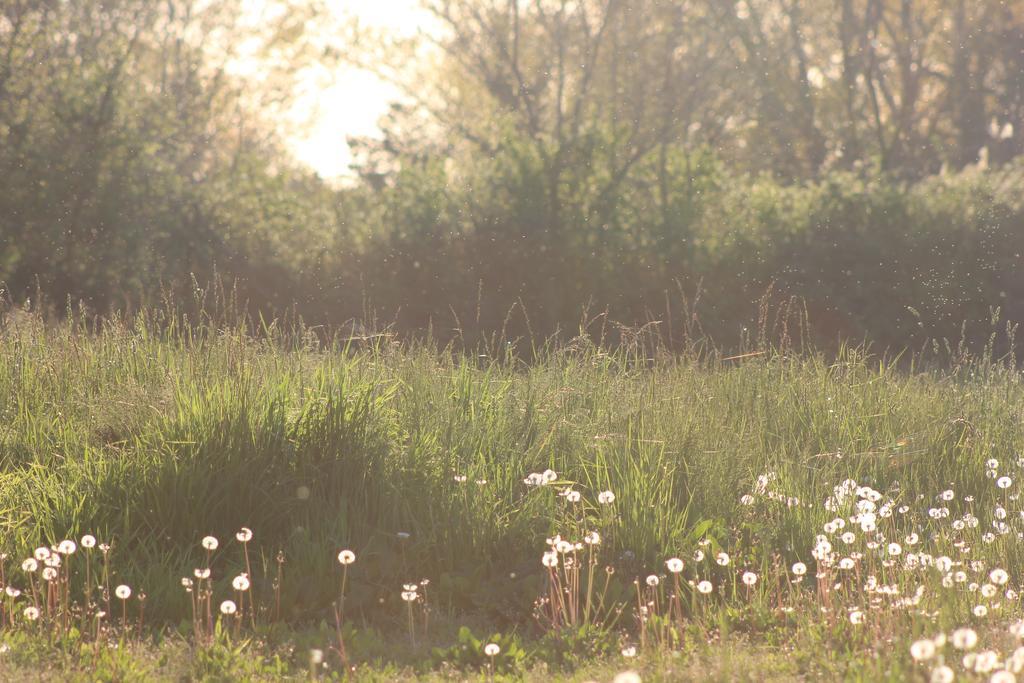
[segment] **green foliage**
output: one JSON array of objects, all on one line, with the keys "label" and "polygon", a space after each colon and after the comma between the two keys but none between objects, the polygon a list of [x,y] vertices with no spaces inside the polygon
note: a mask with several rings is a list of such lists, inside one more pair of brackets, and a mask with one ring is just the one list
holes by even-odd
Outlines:
[{"label": "green foliage", "polygon": [[[432,663],[435,668],[448,665],[462,671],[469,669],[481,671],[491,669],[496,673],[512,674],[521,670],[527,655],[514,635],[493,634],[483,639],[477,638],[468,627],[463,626],[459,629],[456,643],[446,648],[434,648],[432,652]],[[484,649],[489,644],[494,644],[500,647],[499,653],[492,657],[485,654]]]},{"label": "green foliage", "polygon": [[614,631],[594,625],[585,625],[577,627],[568,627],[546,633],[531,655],[539,661],[543,661],[556,668],[571,670],[588,661],[606,659],[618,653],[618,638]]}]

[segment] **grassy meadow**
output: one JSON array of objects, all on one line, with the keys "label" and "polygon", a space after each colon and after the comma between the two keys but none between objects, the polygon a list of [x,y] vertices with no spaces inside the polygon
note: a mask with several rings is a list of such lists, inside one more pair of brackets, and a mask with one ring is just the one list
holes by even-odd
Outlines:
[{"label": "grassy meadow", "polygon": [[1024,665],[1021,599],[1024,508],[1021,503],[1024,388],[1012,363],[949,347],[891,357],[851,346],[832,356],[776,347],[726,356],[695,344],[684,354],[668,354],[651,338],[609,350],[586,339],[535,346],[521,339],[464,351],[382,337],[328,340],[316,329],[184,324],[154,315],[97,324],[73,317],[53,325],[20,311],[0,330],[0,503],[3,549],[0,675],[6,679],[159,680],[353,679],[360,680],[800,680],[1010,680]]}]

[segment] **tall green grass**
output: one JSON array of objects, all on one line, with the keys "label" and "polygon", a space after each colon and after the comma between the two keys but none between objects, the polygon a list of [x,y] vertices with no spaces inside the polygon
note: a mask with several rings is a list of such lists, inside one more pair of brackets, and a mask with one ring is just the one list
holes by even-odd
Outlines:
[{"label": "tall green grass", "polygon": [[[113,543],[117,577],[149,593],[147,613],[163,619],[181,620],[189,608],[177,580],[203,564],[197,539],[206,534],[229,539],[241,525],[253,528],[257,589],[267,594],[278,551],[285,555],[284,616],[297,620],[326,618],[337,589],[336,551],[352,547],[360,558],[351,578],[350,613],[372,615],[399,609],[397,585],[428,577],[436,606],[454,612],[481,612],[500,622],[526,622],[543,579],[540,557],[547,536],[582,529],[601,531],[605,556],[636,576],[659,568],[666,557],[691,553],[702,536],[724,544],[741,534],[760,539],[761,561],[798,556],[826,521],[820,503],[848,476],[882,491],[938,491],[957,480],[959,493],[975,493],[979,509],[994,503],[994,487],[982,485],[986,458],[1015,459],[1022,448],[1024,391],[1012,363],[959,355],[954,363],[917,357],[901,364],[849,347],[833,358],[777,350],[734,360],[699,351],[683,355],[604,349],[581,343],[541,348],[528,366],[501,350],[472,354],[387,339],[320,341],[311,330],[264,327],[259,335],[212,324],[184,327],[145,317],[90,326],[75,318],[49,327],[31,315],[10,316],[0,335],[0,519],[4,550],[19,558],[37,544],[89,532]],[[814,507],[797,506],[773,516],[752,518],[739,500],[765,472],[776,472],[780,486]],[[528,488],[523,477],[550,468],[585,494],[587,505],[571,513],[552,487]],[[602,490],[614,491],[617,503],[606,510],[594,502]],[[242,562],[224,547],[222,566]]]}]

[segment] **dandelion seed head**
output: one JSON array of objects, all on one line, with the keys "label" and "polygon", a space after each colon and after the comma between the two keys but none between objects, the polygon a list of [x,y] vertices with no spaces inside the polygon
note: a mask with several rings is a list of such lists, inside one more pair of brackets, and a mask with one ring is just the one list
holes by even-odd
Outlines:
[{"label": "dandelion seed head", "polygon": [[237,606],[235,602],[231,600],[224,600],[220,605],[220,612],[225,615],[231,615],[235,614],[237,610]]},{"label": "dandelion seed head", "polygon": [[253,535],[252,530],[246,527],[242,527],[235,535],[237,541],[244,543],[248,543],[252,539]]},{"label": "dandelion seed head", "polygon": [[674,574],[678,573],[682,571],[684,566],[684,562],[679,558],[671,558],[666,561],[666,566],[669,572]]},{"label": "dandelion seed head", "polygon": [[970,650],[976,646],[978,639],[977,633],[972,629],[968,627],[963,627],[955,630],[951,635],[950,640],[954,648],[961,650]]},{"label": "dandelion seed head", "polygon": [[343,565],[349,565],[355,562],[356,557],[354,552],[345,548],[344,550],[340,551],[337,557],[339,563]]},{"label": "dandelion seed head", "polygon": [[923,639],[915,642],[911,645],[910,650],[911,655],[915,661],[925,661],[932,658],[935,655],[936,647],[933,641],[929,639]]},{"label": "dandelion seed head", "polygon": [[116,587],[115,592],[116,597],[122,600],[127,600],[131,596],[132,592],[131,588],[128,585],[122,584]]},{"label": "dandelion seed head", "polygon": [[500,652],[500,646],[495,643],[488,643],[484,648],[484,653],[489,657],[493,657],[497,656]]}]

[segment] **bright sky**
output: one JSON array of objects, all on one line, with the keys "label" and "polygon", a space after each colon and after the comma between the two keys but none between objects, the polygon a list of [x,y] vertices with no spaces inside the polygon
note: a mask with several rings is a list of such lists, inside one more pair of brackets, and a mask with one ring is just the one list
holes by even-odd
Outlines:
[{"label": "bright sky", "polygon": [[[376,124],[380,116],[385,113],[388,103],[398,97],[397,91],[371,74],[351,68],[344,68],[334,73],[325,68],[313,70],[304,77],[293,112],[298,132],[289,137],[289,143],[295,155],[326,178],[338,178],[347,174],[350,156],[345,137],[351,135],[372,135],[378,130]],[[335,17],[357,16],[361,23],[387,28],[403,34],[414,34],[426,19],[416,0],[326,0]]]}]

